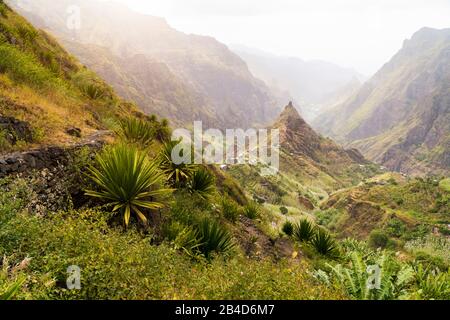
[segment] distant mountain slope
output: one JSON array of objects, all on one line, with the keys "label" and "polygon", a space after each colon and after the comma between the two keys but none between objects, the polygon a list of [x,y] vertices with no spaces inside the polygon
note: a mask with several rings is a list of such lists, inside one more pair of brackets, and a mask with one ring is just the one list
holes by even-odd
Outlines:
[{"label": "distant mountain slope", "polygon": [[[39,27],[44,28],[64,40],[97,47],[82,51],[74,45],[69,46],[74,54],[80,57],[82,61],[100,73],[123,95],[134,100],[141,105],[143,109],[168,117],[175,122],[190,122],[194,120],[203,120],[208,124],[223,127],[247,126],[267,123],[274,119],[279,112],[276,99],[263,82],[253,77],[244,62],[224,45],[212,38],[185,34],[172,28],[162,19],[137,13],[124,6],[108,2],[81,0],[64,0],[58,1],[36,0],[29,3],[26,12],[22,7],[21,12]],[[66,25],[67,9],[74,5],[80,8],[82,15],[81,28],[77,30],[69,30]],[[112,74],[102,66],[106,59],[113,70]],[[149,84],[149,88],[143,88],[143,84]]]},{"label": "distant mountain slope", "polygon": [[323,133],[360,150],[370,159],[383,164],[390,169],[415,174],[421,174],[430,172],[447,174],[450,170],[450,29],[436,30],[424,27],[405,42],[402,49],[369,81],[352,97],[331,111],[324,114],[314,122],[314,126]]},{"label": "distant mountain slope", "polygon": [[323,61],[305,61],[298,58],[278,56],[260,50],[248,48],[244,46],[234,45],[230,48],[239,55],[248,65],[251,72],[257,77],[263,80],[271,87],[277,87],[288,91],[298,103],[302,104],[302,112],[307,121],[311,121],[320,113],[321,109],[339,100],[342,96],[349,97],[355,87],[359,88],[364,77],[353,70],[345,68]]}]

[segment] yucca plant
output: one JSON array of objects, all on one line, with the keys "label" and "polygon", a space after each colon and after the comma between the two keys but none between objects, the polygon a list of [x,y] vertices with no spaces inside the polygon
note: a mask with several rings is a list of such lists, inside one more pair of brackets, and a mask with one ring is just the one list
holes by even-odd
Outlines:
[{"label": "yucca plant", "polygon": [[302,219],[294,226],[293,235],[294,239],[301,242],[310,242],[313,237],[315,233],[314,227],[313,223],[306,219]]},{"label": "yucca plant", "polygon": [[154,140],[156,135],[154,125],[148,121],[134,117],[128,117],[119,121],[118,126],[117,134],[126,141],[130,143],[136,144],[143,147],[148,147]]},{"label": "yucca plant", "polygon": [[182,143],[179,141],[169,141],[164,144],[160,154],[160,167],[170,184],[175,187],[183,187],[191,178],[195,170],[195,166],[190,163],[182,163],[178,164],[173,161],[172,157],[172,153],[175,147]]},{"label": "yucca plant", "polygon": [[251,202],[244,206],[243,212],[246,217],[253,220],[256,219],[257,219],[261,216],[261,212],[260,208],[258,204],[254,202]]},{"label": "yucca plant", "polygon": [[215,187],[215,178],[210,172],[203,168],[200,168],[194,172],[192,176],[188,182],[187,188],[190,193],[196,195],[202,199],[207,200],[211,198],[214,194],[216,190]]},{"label": "yucca plant", "polygon": [[331,256],[337,253],[337,244],[336,242],[328,232],[321,228],[318,228],[311,240],[311,244],[316,250],[319,253],[326,256]]},{"label": "yucca plant", "polygon": [[282,229],[282,231],[288,236],[292,236],[294,232],[294,226],[292,222],[291,221],[287,221],[283,224]]},{"label": "yucca plant", "polygon": [[199,237],[198,239],[200,244],[199,249],[202,254],[208,259],[212,258],[211,257],[212,253],[227,254],[233,251],[235,247],[233,240],[231,235],[226,228],[222,226],[219,222],[204,218],[198,225],[198,233]]},{"label": "yucca plant", "polygon": [[86,195],[93,197],[99,198],[112,205],[114,212],[121,212],[124,218],[125,225],[128,226],[130,219],[132,213],[136,214],[141,221],[146,223],[147,219],[143,210],[146,209],[152,210],[164,207],[164,203],[156,201],[156,198],[166,196],[171,193],[170,189],[161,188],[164,184],[164,176],[158,169],[154,162],[151,162],[145,152],[132,145],[119,144],[105,150],[96,157],[96,165],[89,168],[89,176],[100,191],[90,190],[86,190]]},{"label": "yucca plant", "polygon": [[162,119],[161,122],[157,123],[157,125],[155,129],[155,137],[161,142],[168,142],[171,136],[171,130],[169,126],[169,123],[167,119]]}]

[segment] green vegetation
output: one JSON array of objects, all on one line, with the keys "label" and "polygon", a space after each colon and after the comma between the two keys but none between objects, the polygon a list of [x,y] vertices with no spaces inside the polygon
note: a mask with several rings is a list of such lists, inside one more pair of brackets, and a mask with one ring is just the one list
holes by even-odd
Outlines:
[{"label": "green vegetation", "polygon": [[211,199],[214,195],[216,191],[215,186],[215,179],[213,175],[207,170],[203,168],[198,168],[193,174],[191,178],[188,182],[187,188],[190,193],[196,195],[205,201]]},{"label": "green vegetation", "polygon": [[314,226],[312,222],[306,219],[303,219],[297,223],[294,228],[293,237],[298,241],[303,242],[307,242],[311,241],[314,236],[315,232]]},{"label": "green vegetation", "polygon": [[167,177],[167,179],[171,185],[178,188],[184,186],[191,177],[195,169],[193,164],[189,164],[193,162],[189,160],[189,163],[177,163],[173,161],[172,154],[176,152],[176,148],[180,148],[180,152],[176,155],[183,159],[185,150],[180,146],[180,142],[176,141],[170,141],[163,144],[163,147],[160,154],[160,167],[161,169]]},{"label": "green vegetation", "polygon": [[261,209],[259,205],[257,203],[253,202],[249,202],[248,204],[244,206],[243,210],[243,214],[248,218],[253,220],[261,217]]},{"label": "green vegetation", "polygon": [[96,164],[98,167],[93,166],[89,168],[91,178],[100,191],[91,190],[85,191],[88,196],[99,198],[105,201],[112,206],[114,212],[118,211],[123,215],[125,224],[128,226],[130,219],[132,213],[136,214],[142,222],[147,223],[147,218],[144,209],[153,210],[163,208],[164,204],[155,200],[156,197],[166,196],[171,190],[162,188],[164,180],[163,174],[159,172],[155,163],[150,161],[145,153],[139,150],[134,146],[120,144],[107,149],[98,155],[96,159]]},{"label": "green vegetation", "polygon": [[199,240],[199,249],[202,254],[208,259],[210,259],[213,253],[224,254],[228,254],[232,252],[235,246],[233,242],[231,234],[218,222],[213,220],[208,219],[204,219],[198,224]]},{"label": "green vegetation", "polygon": [[311,244],[319,254],[326,256],[332,256],[336,254],[337,254],[337,243],[327,231],[321,228],[318,228],[311,240]]},{"label": "green vegetation", "polygon": [[282,229],[283,233],[287,235],[288,236],[292,236],[294,232],[294,226],[292,222],[288,221],[287,221],[283,224]]}]

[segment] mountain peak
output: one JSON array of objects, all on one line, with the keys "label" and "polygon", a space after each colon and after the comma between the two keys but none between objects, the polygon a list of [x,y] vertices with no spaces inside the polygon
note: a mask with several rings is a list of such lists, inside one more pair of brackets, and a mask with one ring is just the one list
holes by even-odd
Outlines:
[{"label": "mountain peak", "polygon": [[294,106],[292,102],[291,100],[280,115],[275,125],[277,127],[286,127],[287,129],[294,130],[298,130],[303,127],[308,126],[304,119],[301,117],[298,111]]}]

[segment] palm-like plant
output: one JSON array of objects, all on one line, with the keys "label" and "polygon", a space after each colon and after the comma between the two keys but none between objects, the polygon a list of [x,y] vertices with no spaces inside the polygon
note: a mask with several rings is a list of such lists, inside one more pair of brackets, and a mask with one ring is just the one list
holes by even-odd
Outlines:
[{"label": "palm-like plant", "polygon": [[313,237],[315,232],[313,223],[306,219],[302,219],[299,223],[295,225],[293,232],[293,236],[297,241],[304,242],[309,242]]},{"label": "palm-like plant", "polygon": [[128,117],[119,121],[119,127],[117,131],[118,135],[128,142],[136,144],[145,147],[149,146],[155,138],[156,134],[156,130],[154,124],[148,121],[134,117]]},{"label": "palm-like plant", "polygon": [[215,179],[213,175],[204,168],[200,168],[194,172],[191,178],[188,183],[188,191],[192,194],[198,195],[201,199],[206,200],[210,199],[214,194],[216,190],[215,187]]},{"label": "palm-like plant", "polygon": [[207,219],[203,219],[198,226],[199,243],[200,243],[199,249],[202,254],[208,259],[210,259],[213,252],[226,254],[231,252],[235,247],[231,234],[218,222],[213,220]]},{"label": "palm-like plant", "polygon": [[164,144],[162,150],[160,154],[160,167],[163,172],[166,176],[169,183],[173,186],[179,187],[184,185],[191,177],[196,167],[190,163],[181,163],[179,164],[175,163],[172,157],[172,153],[175,147],[181,143],[178,141],[169,141]]},{"label": "palm-like plant", "polygon": [[171,135],[171,131],[169,125],[169,123],[167,119],[162,119],[160,123],[157,124],[155,131],[155,135],[157,139],[161,142],[165,142],[169,141]]},{"label": "palm-like plant", "polygon": [[144,223],[148,222],[143,210],[148,209],[152,210],[164,207],[163,202],[158,202],[154,199],[170,194],[170,189],[161,188],[164,181],[164,175],[160,172],[155,164],[149,160],[145,152],[139,150],[136,146],[120,144],[106,150],[98,155],[96,159],[96,166],[89,167],[89,176],[101,191],[87,190],[86,195],[93,197],[99,198],[114,206],[113,211],[122,213],[124,218],[125,225],[128,226],[131,214],[135,213]]},{"label": "palm-like plant", "polygon": [[335,254],[337,250],[337,246],[336,242],[331,236],[328,232],[321,228],[318,228],[318,229],[314,236],[312,237],[311,242],[312,245],[316,250],[319,253],[326,256],[330,256]]},{"label": "palm-like plant", "polygon": [[292,222],[288,220],[288,221],[285,222],[282,227],[282,231],[288,236],[292,236],[294,232],[294,226]]}]

